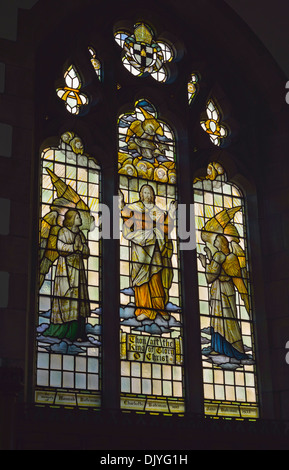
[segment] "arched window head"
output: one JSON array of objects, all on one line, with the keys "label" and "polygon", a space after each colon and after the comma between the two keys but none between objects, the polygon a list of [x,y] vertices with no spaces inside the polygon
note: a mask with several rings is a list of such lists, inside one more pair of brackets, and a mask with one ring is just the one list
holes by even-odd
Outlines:
[{"label": "arched window head", "polygon": [[159,119],[156,109],[149,101],[144,99],[137,102],[133,111],[120,116],[118,124],[119,136],[118,170],[119,174],[119,199],[121,214],[120,257],[120,288],[121,378],[121,409],[157,413],[184,413],[183,344],[182,308],[181,301],[181,282],[179,260],[179,245],[176,230],[177,171],[175,157],[175,135],[166,122]]},{"label": "arched window head", "polygon": [[129,72],[138,77],[150,75],[156,80],[160,82],[167,82],[168,74],[165,64],[168,62],[172,61],[174,56],[172,47],[166,42],[156,40],[152,28],[143,22],[140,22],[135,24],[133,33],[120,30],[115,33],[115,40],[123,50],[123,55],[122,60],[125,67]]},{"label": "arched window head", "polygon": [[218,162],[209,163],[206,176],[194,179],[194,193],[195,215],[198,267],[199,306],[200,314],[204,393],[205,403],[205,411],[206,415],[246,418],[258,418],[258,404],[254,334],[254,317],[246,219],[245,201],[241,190],[234,184],[229,182],[224,167]]},{"label": "arched window head", "polygon": [[66,132],[61,137],[59,146],[46,148],[41,154],[40,228],[39,237],[39,281],[37,339],[36,395],[36,403],[52,405],[100,407],[101,326],[100,242],[96,223],[99,204],[100,184],[100,169],[95,159],[86,154],[83,142],[74,132]]},{"label": "arched window head", "polygon": [[[161,181],[166,182],[174,176],[168,170],[175,170],[175,141],[173,133],[169,126],[163,121],[158,118],[158,114],[156,109],[147,99],[143,99],[136,102],[134,111],[122,115],[119,120],[119,173],[125,174],[130,170],[134,176],[138,175],[150,179],[157,178]],[[160,170],[162,167],[167,169],[163,175]],[[146,164],[146,169],[143,168]]]}]

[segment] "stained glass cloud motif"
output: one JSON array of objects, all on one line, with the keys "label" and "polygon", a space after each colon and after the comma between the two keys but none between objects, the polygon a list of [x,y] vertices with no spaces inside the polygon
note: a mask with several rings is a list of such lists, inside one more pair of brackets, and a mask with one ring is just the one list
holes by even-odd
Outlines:
[{"label": "stained glass cloud motif", "polygon": [[168,74],[165,64],[173,60],[174,55],[171,46],[163,41],[156,41],[154,37],[154,32],[149,26],[142,22],[135,24],[134,34],[124,31],[117,31],[115,34],[115,40],[123,50],[123,56],[122,60],[125,67],[132,74],[139,77],[150,75],[156,80],[160,82],[167,82]]},{"label": "stained glass cloud motif", "polygon": [[217,161],[209,164],[206,176],[194,180],[194,190],[195,216],[198,264],[199,298],[205,407],[205,414],[213,416],[244,418],[259,418],[254,335],[254,322],[250,268],[247,244],[246,216],[244,198],[239,188],[228,181],[224,168]]},{"label": "stained glass cloud motif", "polygon": [[59,147],[50,147],[43,151],[41,161],[42,172],[39,243],[39,286],[38,307],[36,388],[35,395],[36,403],[41,404],[98,408],[100,404],[101,360],[101,285],[100,280],[101,258],[101,248],[96,221],[99,206],[100,176],[99,167],[94,159],[85,154],[82,140],[72,132],[66,132],[61,138]]},{"label": "stained glass cloud motif", "polygon": [[159,119],[155,107],[148,101],[144,99],[137,102],[134,110],[121,116],[118,123],[119,135],[119,183],[121,218],[120,237],[120,302],[121,406],[122,410],[155,413],[180,414],[184,413],[183,338],[182,311],[180,289],[181,283],[179,261],[178,239],[176,233],[176,202],[177,197],[174,135],[168,125]]},{"label": "stained glass cloud motif", "polygon": [[64,74],[65,86],[56,90],[57,96],[64,101],[67,111],[75,115],[79,114],[81,107],[87,105],[89,101],[88,97],[80,91],[82,86],[81,78],[75,66],[71,65]]},{"label": "stained glass cloud motif", "polygon": [[157,113],[154,107],[146,100],[139,100],[135,105],[135,110],[130,114],[125,114],[120,117],[119,122],[119,144],[118,165],[120,174],[132,176],[136,176],[165,183],[167,182],[176,183],[175,146],[172,131],[166,123],[158,119]]},{"label": "stained glass cloud motif", "polygon": [[206,133],[210,135],[210,139],[215,146],[221,146],[224,140],[228,135],[228,129],[221,122],[221,115],[215,102],[213,99],[209,99],[206,108],[207,119],[201,121],[201,126]]}]

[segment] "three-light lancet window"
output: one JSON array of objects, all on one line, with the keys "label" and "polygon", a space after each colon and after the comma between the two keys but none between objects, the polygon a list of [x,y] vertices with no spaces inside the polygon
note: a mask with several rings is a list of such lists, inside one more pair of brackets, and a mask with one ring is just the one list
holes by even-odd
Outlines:
[{"label": "three-light lancet window", "polygon": [[[182,181],[178,163],[182,156],[177,154],[178,129],[173,129],[167,116],[162,114],[150,97],[145,94],[136,101],[131,96],[131,106],[118,113],[115,164],[118,180],[119,220],[119,262],[112,275],[119,276],[119,324],[109,325],[120,332],[120,378],[119,405],[121,410],[129,412],[176,414],[182,416],[186,413],[186,396],[195,392],[186,388],[186,375],[194,357],[185,357],[185,342],[198,341],[201,347],[203,377],[195,377],[195,383],[203,382],[204,414],[217,417],[255,418],[259,417],[256,370],[252,284],[248,244],[246,206],[243,192],[227,178],[226,170],[218,161],[208,165],[208,173],[192,181],[195,216],[193,223],[196,240],[197,266],[191,255],[191,275],[197,272],[198,298],[193,299],[199,310],[200,330],[189,337],[185,329],[185,315],[192,315],[184,307],[184,299],[194,294],[183,290],[182,257],[193,253],[181,250],[179,227],[184,222],[178,218],[178,186]],[[41,156],[41,181],[40,196],[38,321],[36,327],[36,347],[35,402],[43,405],[101,408],[102,380],[102,328],[105,322],[102,300],[102,246],[99,219],[101,199],[101,170],[97,159],[85,152],[85,141],[70,128],[60,136],[60,142],[43,150]],[[171,43],[157,39],[153,29],[144,22],[138,22],[131,31],[119,29],[112,37],[120,51],[120,61],[136,80],[153,78],[152,85],[164,86],[169,77],[169,65],[176,55]],[[56,94],[65,104],[66,110],[78,119],[90,101],[77,65],[72,64],[64,74],[65,86],[56,90]],[[204,130],[212,146],[222,147],[230,130],[222,122],[216,99],[210,95],[204,105],[204,111],[198,122],[200,133]],[[200,90],[201,73],[193,72],[183,88],[184,102],[192,108]],[[105,72],[94,48],[88,45],[89,57],[100,83],[105,79]]]}]

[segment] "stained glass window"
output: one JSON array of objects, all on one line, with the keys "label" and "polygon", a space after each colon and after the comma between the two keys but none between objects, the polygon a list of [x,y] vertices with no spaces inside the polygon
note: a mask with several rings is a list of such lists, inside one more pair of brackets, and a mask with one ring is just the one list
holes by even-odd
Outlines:
[{"label": "stained glass window", "polygon": [[89,101],[88,97],[84,93],[80,92],[82,86],[82,82],[79,74],[75,66],[71,65],[67,70],[64,75],[65,87],[57,88],[56,92],[58,97],[64,101],[67,111],[75,115],[79,114],[81,107],[87,105]]},{"label": "stained glass window", "polygon": [[99,59],[97,58],[96,53],[93,47],[89,46],[88,49],[91,57],[90,60],[92,65],[99,80],[101,81],[102,76],[101,78],[102,72],[101,63]]},{"label": "stained glass window", "polygon": [[246,214],[244,197],[240,189],[234,184],[229,182],[224,168],[216,161],[208,166],[207,176],[194,180],[194,196],[198,267],[199,303],[201,326],[201,334],[205,413],[212,416],[244,418],[258,418],[258,409],[254,332],[254,318],[246,220]]},{"label": "stained glass window", "polygon": [[140,22],[135,25],[133,34],[126,31],[120,30],[115,33],[115,39],[118,44],[123,50],[123,55],[122,59],[124,67],[132,74],[139,77],[143,76],[150,75],[156,80],[160,82],[165,82],[168,77],[168,72],[165,65],[168,62],[172,61],[174,56],[172,47],[167,43],[163,41],[156,41],[152,28],[143,22]]},{"label": "stained glass window", "polygon": [[199,87],[199,83],[200,77],[199,79],[199,74],[195,73],[192,73],[190,79],[188,83],[188,103],[191,104],[194,100],[195,97],[198,92]]},{"label": "stained glass window", "polygon": [[208,133],[213,144],[217,146],[221,146],[225,139],[228,135],[228,130],[226,126],[221,122],[221,114],[216,103],[214,99],[210,98],[207,103],[206,107],[206,111],[207,119],[201,121],[201,126],[204,131]]},{"label": "stained glass window", "polygon": [[100,169],[95,159],[86,154],[82,140],[72,132],[66,132],[61,137],[59,147],[49,147],[42,152],[41,166],[39,278],[37,339],[36,403],[61,406],[100,407],[101,356],[101,284],[100,280],[101,250],[98,231],[96,224],[99,203],[100,183]]},{"label": "stained glass window", "polygon": [[[178,231],[178,174],[175,133],[150,100],[142,97],[118,117],[118,178],[119,184],[120,234],[120,321],[111,328],[120,328],[120,407],[122,411],[183,416],[185,412],[182,287]],[[46,148],[41,157],[40,227],[38,317],[36,336],[37,353],[35,401],[39,405],[100,408],[102,349],[101,254],[100,231],[96,225],[99,211],[100,169],[95,159],[85,153],[83,141],[72,131],[61,135],[59,146]],[[255,419],[259,416],[254,333],[254,315],[244,196],[239,188],[228,180],[226,172],[218,162],[208,165],[207,175],[195,179],[193,186],[197,251],[198,299],[200,315],[203,377],[196,377],[197,382],[203,381],[206,416]],[[150,24],[139,21],[130,30],[119,29],[114,33],[115,47],[125,68],[119,76],[115,76],[114,86],[119,90],[125,90],[125,76],[151,77],[160,84],[169,81],[170,64],[176,57],[176,49],[171,43],[160,40]],[[80,115],[91,107],[79,71],[72,63],[65,71],[63,85],[56,89],[55,100],[61,99],[70,115]],[[213,94],[207,99],[199,124],[214,145],[220,147],[227,143],[230,131],[217,100]],[[201,74],[192,69],[185,79],[188,106],[193,103],[200,89]],[[101,82],[102,65],[94,48],[86,42],[86,60]],[[187,357],[188,366],[197,358]],[[195,330],[193,340],[200,334]]]},{"label": "stained glass window", "polygon": [[120,116],[118,123],[119,141],[118,166],[119,178],[119,201],[121,213],[120,264],[120,289],[121,385],[121,410],[168,414],[184,412],[183,348],[183,333],[181,295],[181,281],[179,263],[179,252],[176,228],[177,173],[174,135],[171,129],[164,121],[160,120],[156,109],[147,99],[137,101],[134,110]]}]

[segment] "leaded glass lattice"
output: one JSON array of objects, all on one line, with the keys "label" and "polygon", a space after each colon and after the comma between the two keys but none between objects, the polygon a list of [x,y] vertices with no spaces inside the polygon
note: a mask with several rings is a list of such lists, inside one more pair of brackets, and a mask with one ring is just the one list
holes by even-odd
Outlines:
[{"label": "leaded glass lattice", "polygon": [[140,22],[134,25],[134,32],[130,33],[124,30],[120,30],[115,33],[115,39],[118,45],[122,47],[123,51],[122,61],[125,68],[132,74],[139,77],[150,75],[156,80],[160,82],[166,82],[168,78],[168,72],[165,64],[172,61],[174,56],[172,47],[166,42],[156,40],[154,33],[151,27],[143,22]]},{"label": "leaded glass lattice", "polygon": [[259,414],[258,407],[254,331],[254,319],[246,221],[246,214],[243,194],[237,186],[229,182],[224,168],[216,161],[208,166],[207,176],[194,180],[194,194],[196,233],[198,261],[199,305],[200,312],[202,355],[205,410],[206,415],[241,418],[257,418]]},{"label": "leaded glass lattice", "polygon": [[60,88],[57,88],[56,91],[58,97],[65,102],[66,109],[70,114],[78,115],[82,107],[88,104],[89,100],[87,95],[81,92],[82,84],[81,78],[76,66],[71,64],[64,74],[65,86]]},{"label": "leaded glass lattice", "polygon": [[206,113],[207,117],[201,120],[201,126],[204,131],[208,134],[212,143],[217,146],[222,146],[225,140],[228,135],[228,130],[226,126],[221,122],[221,113],[219,109],[215,99],[210,98],[206,105]]},{"label": "leaded glass lattice", "polygon": [[176,178],[175,137],[169,126],[158,118],[157,111],[149,101],[143,99],[136,103],[135,110],[121,116],[118,123],[119,135],[119,150],[118,157],[121,219],[120,260],[120,305],[121,377],[121,410],[157,413],[184,413],[183,344],[182,308],[180,291],[181,285],[177,231],[176,204],[177,197]]},{"label": "leaded glass lattice", "polygon": [[100,277],[101,261],[101,248],[96,221],[99,205],[100,183],[100,169],[96,161],[85,153],[83,143],[79,137],[72,132],[66,132],[61,138],[59,147],[49,147],[42,152],[41,165],[39,280],[37,343],[36,388],[35,397],[36,403],[41,404],[98,408],[100,404],[101,360],[101,281]]}]

